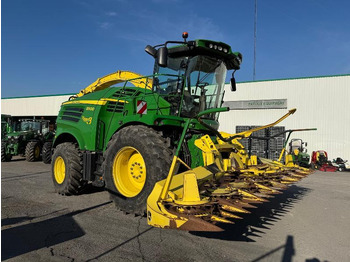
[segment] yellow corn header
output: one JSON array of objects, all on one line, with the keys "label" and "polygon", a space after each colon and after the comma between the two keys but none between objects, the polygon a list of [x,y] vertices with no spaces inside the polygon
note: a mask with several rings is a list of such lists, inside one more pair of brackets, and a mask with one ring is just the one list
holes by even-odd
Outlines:
[{"label": "yellow corn header", "polygon": [[[220,223],[229,223],[233,224],[235,219],[241,219],[240,214],[250,213],[249,209],[260,203],[267,202],[274,194],[278,194],[290,184],[298,181],[312,172],[308,169],[293,165],[285,166],[281,162],[265,160],[259,164],[257,156],[248,156],[247,152],[238,139],[249,137],[253,132],[276,125],[297,110],[293,109],[275,122],[271,124],[232,135],[225,133],[220,133],[215,143],[208,134],[195,141],[195,145],[202,150],[204,165],[195,168],[179,174],[175,174],[176,166],[180,163],[185,164],[178,156],[179,147],[173,159],[167,178],[161,181],[157,182],[147,201],[147,218],[150,225],[163,228],[173,228],[191,231],[221,231]],[[188,120],[181,138],[181,143],[191,120]]]}]

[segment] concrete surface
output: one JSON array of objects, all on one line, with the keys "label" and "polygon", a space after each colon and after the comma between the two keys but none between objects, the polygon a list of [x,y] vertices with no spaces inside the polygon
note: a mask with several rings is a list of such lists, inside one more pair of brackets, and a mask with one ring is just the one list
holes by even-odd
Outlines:
[{"label": "concrete surface", "polygon": [[134,217],[118,211],[110,201],[107,192],[90,190],[83,195],[67,197],[60,196],[55,193],[52,183],[50,170],[51,166],[40,163],[28,163],[22,158],[16,158],[10,162],[1,164],[1,231],[1,252],[2,260],[13,261],[164,261],[305,261],[309,262],[326,261],[350,261],[350,204],[350,172],[338,173],[317,172],[292,186],[281,195],[253,210],[252,214],[246,215],[245,219],[227,227],[225,233],[192,233],[154,228],[148,226],[145,218]]}]

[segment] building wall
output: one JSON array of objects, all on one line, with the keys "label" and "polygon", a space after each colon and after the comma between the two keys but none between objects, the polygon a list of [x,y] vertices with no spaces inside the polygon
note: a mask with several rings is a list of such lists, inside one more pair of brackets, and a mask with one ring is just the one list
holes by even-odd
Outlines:
[{"label": "building wall", "polygon": [[33,97],[13,98],[1,99],[1,114],[9,114],[13,116],[19,116],[23,117],[28,116],[38,116],[36,117],[45,116],[57,116],[60,109],[60,107],[63,102],[68,100],[71,94],[67,95],[42,96]]},{"label": "building wall", "polygon": [[[339,156],[350,161],[350,75],[340,76],[278,80],[237,83],[237,92],[231,92],[228,84],[225,88],[225,101],[259,100],[264,99],[287,99],[287,108],[297,108],[296,113],[279,124],[287,129],[308,128],[316,128],[319,130],[315,131],[293,133],[291,138],[301,138],[308,143],[308,150],[310,154],[314,150],[326,150],[329,154],[329,158],[332,159]],[[16,116],[57,116],[62,102],[67,101],[71,94],[64,95],[33,97],[1,99],[1,113]],[[273,122],[286,113],[287,109],[259,109],[255,110],[235,110],[221,114],[219,119],[220,123],[220,130],[235,134],[236,126],[258,125],[262,125]]]},{"label": "building wall", "polygon": [[[279,124],[278,126],[284,126],[288,129],[307,128],[317,128],[317,131],[298,132],[292,133],[291,138],[301,138],[308,143],[308,151],[310,154],[315,150],[327,150],[330,160],[339,156],[350,161],[350,75],[342,76],[312,78],[253,82],[241,83],[237,83],[237,92],[231,92],[228,84],[225,88],[225,94],[224,101],[258,100],[261,99],[287,99],[287,105],[288,109],[297,108],[296,113]],[[262,125],[273,122],[287,112],[287,109],[259,109],[257,110],[235,110],[227,112],[221,114],[219,119],[220,123],[220,130],[235,133],[236,125]]]}]

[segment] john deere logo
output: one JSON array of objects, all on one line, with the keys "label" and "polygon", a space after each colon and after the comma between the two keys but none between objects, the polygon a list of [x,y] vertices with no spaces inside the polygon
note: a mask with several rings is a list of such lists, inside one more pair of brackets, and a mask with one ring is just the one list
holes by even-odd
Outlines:
[{"label": "john deere logo", "polygon": [[92,121],[92,117],[87,117],[89,118],[82,116],[82,120],[87,124],[90,125]]}]

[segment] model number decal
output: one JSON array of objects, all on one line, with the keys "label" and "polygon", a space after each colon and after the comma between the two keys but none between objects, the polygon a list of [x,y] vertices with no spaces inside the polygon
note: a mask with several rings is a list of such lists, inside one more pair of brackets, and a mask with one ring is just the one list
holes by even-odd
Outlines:
[{"label": "model number decal", "polygon": [[86,107],[86,110],[89,111],[94,111],[95,109],[95,107]]},{"label": "model number decal", "polygon": [[92,121],[92,117],[86,117],[82,116],[82,119],[86,124],[90,125]]}]

